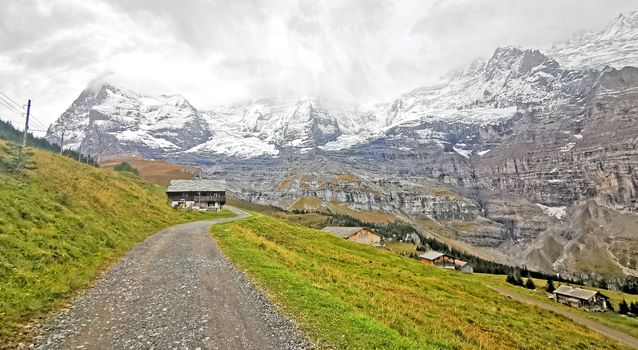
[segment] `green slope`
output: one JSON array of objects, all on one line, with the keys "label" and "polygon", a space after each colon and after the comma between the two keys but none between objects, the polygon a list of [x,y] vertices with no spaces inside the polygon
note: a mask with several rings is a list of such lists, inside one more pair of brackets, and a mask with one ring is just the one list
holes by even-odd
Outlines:
[{"label": "green slope", "polygon": [[93,280],[99,272],[148,235],[168,226],[190,220],[234,215],[230,212],[212,213],[193,213],[177,212],[167,205],[163,188],[149,183],[130,173],[122,173],[90,167],[50,152],[34,149],[37,169],[30,171],[23,177],[16,177],[0,171],[0,348],[28,336],[26,324],[61,306],[73,293]]},{"label": "green slope", "polygon": [[221,248],[230,259],[249,274],[254,281],[268,292],[271,299],[286,313],[292,316],[304,332],[323,349],[538,349],[545,348],[568,349],[623,349],[623,345],[591,331],[565,318],[538,308],[516,302],[496,294],[486,286],[495,282],[478,275],[467,275],[424,265],[419,262],[382,250],[356,244],[322,232],[272,217],[257,214],[251,218],[212,227],[212,234]]}]

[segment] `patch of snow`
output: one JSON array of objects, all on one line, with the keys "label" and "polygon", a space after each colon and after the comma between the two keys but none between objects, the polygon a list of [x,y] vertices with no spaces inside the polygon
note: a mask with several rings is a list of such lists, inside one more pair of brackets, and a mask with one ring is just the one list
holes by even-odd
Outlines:
[{"label": "patch of snow", "polygon": [[559,148],[559,151],[565,153],[565,152],[569,152],[575,145],[575,143],[568,143],[563,146]]},{"label": "patch of snow", "polygon": [[335,151],[350,148],[354,146],[366,143],[368,140],[367,138],[357,134],[349,135],[344,134],[340,136],[337,140],[330,142],[318,147],[319,148],[326,151]]},{"label": "patch of snow", "polygon": [[489,148],[488,150],[480,151],[479,151],[476,153],[480,156],[482,156],[486,154],[491,150]]},{"label": "patch of snow", "polygon": [[149,147],[155,149],[168,149],[172,150],[180,148],[171,142],[161,138],[151,136],[151,135],[141,130],[125,130],[115,135],[114,135],[119,141],[130,142],[137,142],[145,144]]},{"label": "patch of snow", "polygon": [[560,220],[563,220],[566,216],[566,208],[565,206],[555,207],[551,207],[536,203],[536,205],[542,209],[545,214],[556,218]]},{"label": "patch of snow", "polygon": [[195,153],[199,152],[220,154],[242,158],[249,158],[263,156],[277,156],[279,152],[275,145],[267,143],[255,137],[243,137],[227,133],[216,133],[211,139],[184,152]]},{"label": "patch of snow", "polygon": [[468,159],[472,152],[471,150],[465,150],[461,148],[457,148],[456,144],[455,146],[454,144],[453,148],[455,152],[464,157]]},{"label": "patch of snow", "polygon": [[579,140],[583,138],[583,135],[581,134],[576,134],[572,136],[576,137],[575,138]]}]

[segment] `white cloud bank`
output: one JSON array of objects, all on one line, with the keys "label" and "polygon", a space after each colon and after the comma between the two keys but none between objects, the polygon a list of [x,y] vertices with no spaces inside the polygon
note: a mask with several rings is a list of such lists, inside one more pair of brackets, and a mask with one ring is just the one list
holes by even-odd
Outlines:
[{"label": "white cloud bank", "polygon": [[154,94],[182,94],[199,108],[265,97],[287,97],[301,95],[315,95],[340,102],[363,103],[389,99],[412,88],[434,81],[443,74],[463,66],[480,56],[489,57],[497,46],[514,45],[542,48],[582,31],[599,29],[618,13],[637,9],[635,2],[622,0],[506,1],[469,0],[437,1],[342,0],[324,1],[243,1],[195,0],[188,1],[148,0],[131,1],[123,0],[7,0],[0,3],[0,90],[19,100],[34,99],[34,115],[46,123],[53,121],[93,79],[109,72],[107,79],[132,89]]}]

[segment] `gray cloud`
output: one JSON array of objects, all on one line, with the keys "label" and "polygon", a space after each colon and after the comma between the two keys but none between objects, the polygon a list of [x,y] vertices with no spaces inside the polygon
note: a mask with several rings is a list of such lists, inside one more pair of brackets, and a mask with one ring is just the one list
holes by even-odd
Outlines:
[{"label": "gray cloud", "polygon": [[374,0],[330,1],[302,0],[263,1],[253,0],[193,0],[180,2],[169,0],[57,0],[22,0],[0,2],[0,90],[22,100],[33,98],[35,112],[45,122],[50,122],[60,114],[89,82],[104,72],[112,72],[107,79],[130,88],[150,93],[180,93],[202,108],[216,104],[231,103],[264,97],[289,97],[306,94],[316,95],[324,99],[349,103],[363,103],[388,100],[405,91],[435,81],[442,75],[466,65],[478,57],[488,57],[497,46],[512,45],[543,48],[583,31],[597,30],[619,13],[638,9],[634,0],[548,0],[526,1],[469,0],[425,1]]}]

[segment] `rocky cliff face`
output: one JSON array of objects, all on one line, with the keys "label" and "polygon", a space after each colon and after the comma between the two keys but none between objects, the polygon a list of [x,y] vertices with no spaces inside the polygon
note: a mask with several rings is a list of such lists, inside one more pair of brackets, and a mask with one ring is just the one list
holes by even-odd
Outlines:
[{"label": "rocky cliff face", "polygon": [[406,217],[425,228],[472,246],[488,256],[512,264],[570,274],[638,275],[638,197],[636,193],[638,182],[638,68],[638,14],[618,18],[599,33],[591,33],[544,51],[517,48],[498,48],[489,60],[478,60],[466,69],[450,75],[446,83],[410,91],[387,103],[357,109],[329,109],[313,97],[281,101],[264,100],[200,112],[179,96],[150,97],[109,85],[84,91],[49,130],[50,140],[57,141],[64,130],[67,147],[104,158],[123,154],[166,159],[205,167],[213,175],[228,178],[233,190],[247,199],[289,208],[328,210],[337,202],[355,210],[381,210]]}]

